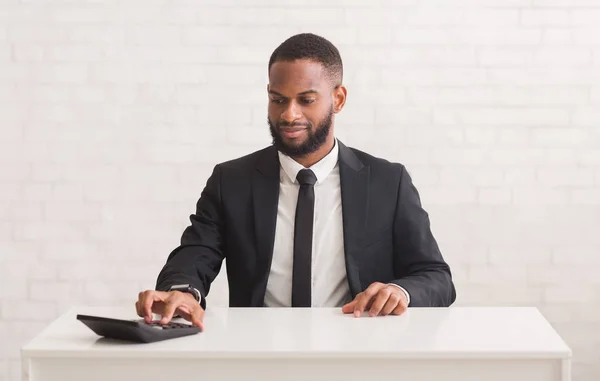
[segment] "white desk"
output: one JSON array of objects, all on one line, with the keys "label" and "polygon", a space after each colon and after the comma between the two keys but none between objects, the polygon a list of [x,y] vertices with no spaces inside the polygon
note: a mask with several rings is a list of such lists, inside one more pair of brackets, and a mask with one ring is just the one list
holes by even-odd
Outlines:
[{"label": "white desk", "polygon": [[472,308],[458,307],[427,309],[411,308],[403,316],[369,317],[356,318],[341,313],[340,309],[209,308],[205,318],[206,331],[197,335],[149,344],[122,343],[99,337],[75,318],[77,313],[132,319],[138,319],[133,308],[74,308],[56,320],[22,349],[24,381],[193,380],[303,380],[358,380],[377,379],[411,381],[455,380],[518,381],[570,381],[571,351],[536,308]]}]

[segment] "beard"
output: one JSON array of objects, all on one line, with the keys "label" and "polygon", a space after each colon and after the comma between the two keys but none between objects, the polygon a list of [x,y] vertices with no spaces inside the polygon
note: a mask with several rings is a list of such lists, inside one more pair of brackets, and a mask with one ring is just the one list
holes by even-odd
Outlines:
[{"label": "beard", "polygon": [[315,129],[313,124],[309,122],[300,126],[307,127],[307,133],[308,135],[305,141],[294,145],[286,143],[283,139],[280,133],[281,127],[296,127],[301,125],[299,124],[295,124],[279,123],[275,125],[268,116],[268,123],[270,128],[270,132],[273,139],[273,145],[282,153],[293,158],[303,157],[318,150],[326,141],[332,126],[333,113],[334,115],[333,106]]}]

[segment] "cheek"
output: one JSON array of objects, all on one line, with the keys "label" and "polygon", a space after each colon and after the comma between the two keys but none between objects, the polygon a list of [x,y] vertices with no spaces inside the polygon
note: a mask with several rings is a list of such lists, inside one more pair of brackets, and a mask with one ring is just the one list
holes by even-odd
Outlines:
[{"label": "cheek", "polygon": [[327,114],[324,110],[312,110],[308,113],[305,113],[306,120],[308,120],[313,126],[313,128],[317,128],[322,122],[325,118]]},{"label": "cheek", "polygon": [[276,108],[269,106],[268,111],[268,117],[271,122],[275,124],[277,124],[280,120],[281,113],[277,112]]},{"label": "cheek", "polygon": [[285,112],[285,108],[284,106],[270,103],[268,107],[268,114],[270,118],[274,121],[278,121],[281,119],[281,115]]}]

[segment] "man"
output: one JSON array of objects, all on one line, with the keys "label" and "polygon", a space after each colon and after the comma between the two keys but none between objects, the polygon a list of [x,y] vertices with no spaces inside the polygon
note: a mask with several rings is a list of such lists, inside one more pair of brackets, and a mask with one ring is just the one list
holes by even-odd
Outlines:
[{"label": "man", "polygon": [[176,314],[201,327],[209,288],[226,257],[231,307],[342,307],[342,311],[360,316],[365,310],[372,316],[393,314],[400,315],[410,306],[444,307],[453,304],[456,295],[449,267],[445,262],[430,229],[428,214],[422,208],[417,190],[404,166],[374,157],[346,146],[334,137],[335,115],[343,109],[348,91],[342,84],[343,70],[339,52],[329,41],[313,34],[299,34],[284,41],[273,53],[269,61],[268,122],[273,139],[273,145],[244,157],[216,165],[197,203],[196,213],[190,216],[191,224],[183,233],[180,246],[172,252],[157,279],[156,289],[140,293],[136,308],[139,315],[149,321],[153,312],[162,315],[162,323],[166,323]]}]

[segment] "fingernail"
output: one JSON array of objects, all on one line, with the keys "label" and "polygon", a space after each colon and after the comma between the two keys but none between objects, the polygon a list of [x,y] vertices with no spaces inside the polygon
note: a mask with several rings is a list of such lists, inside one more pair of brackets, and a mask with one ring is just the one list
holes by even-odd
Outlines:
[{"label": "fingernail", "polygon": [[357,317],[361,316],[360,315],[360,311],[359,310],[355,310],[354,312],[354,316]]}]

